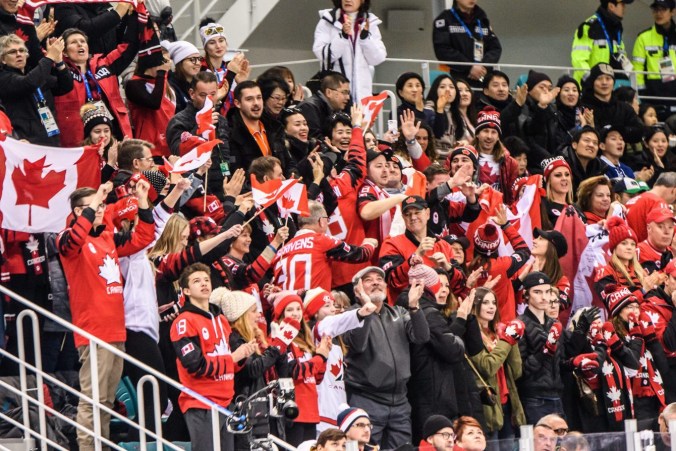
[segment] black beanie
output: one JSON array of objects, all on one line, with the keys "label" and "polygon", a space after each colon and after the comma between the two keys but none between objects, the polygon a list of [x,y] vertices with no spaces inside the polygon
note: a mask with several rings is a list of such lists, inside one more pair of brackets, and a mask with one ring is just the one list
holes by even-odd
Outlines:
[{"label": "black beanie", "polygon": [[551,79],[547,74],[530,70],[528,76],[526,83],[530,92],[538,83],[544,81],[549,81],[551,84]]},{"label": "black beanie", "polygon": [[424,94],[425,88],[425,83],[421,75],[414,72],[408,72],[401,74],[398,78],[396,82],[396,90],[397,96],[401,99],[399,91],[402,90],[406,82],[410,79],[414,78],[418,80],[421,84],[423,92]]},{"label": "black beanie", "polygon": [[599,63],[592,67],[586,81],[590,87],[593,87],[593,83],[594,83],[596,79],[602,75],[607,75],[614,79],[615,79],[614,69],[610,65],[606,63]]},{"label": "black beanie", "polygon": [[558,80],[556,86],[560,88],[562,88],[565,84],[570,83],[574,83],[578,90],[579,92],[581,89],[580,85],[577,80],[572,77],[568,75],[562,75]]},{"label": "black beanie", "polygon": [[423,426],[423,440],[435,434],[440,430],[447,427],[453,429],[453,425],[451,421],[446,417],[442,415],[431,415],[425,422]]}]

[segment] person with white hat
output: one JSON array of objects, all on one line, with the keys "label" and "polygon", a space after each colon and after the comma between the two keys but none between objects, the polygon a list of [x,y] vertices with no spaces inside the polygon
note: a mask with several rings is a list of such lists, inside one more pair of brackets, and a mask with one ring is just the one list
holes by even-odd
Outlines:
[{"label": "person with white hat", "polygon": [[161,46],[167,49],[174,66],[174,71],[169,73],[169,83],[175,94],[176,108],[175,112],[179,113],[191,102],[189,93],[190,85],[194,76],[200,72],[202,58],[198,49],[192,43],[185,41],[178,41],[174,42],[162,41]]}]

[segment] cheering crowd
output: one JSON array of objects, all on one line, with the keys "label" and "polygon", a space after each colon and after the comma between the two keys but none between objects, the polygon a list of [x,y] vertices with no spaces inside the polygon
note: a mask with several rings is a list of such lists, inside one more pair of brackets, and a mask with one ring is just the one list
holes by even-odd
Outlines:
[{"label": "cheering crowd", "polygon": [[[632,66],[623,48],[621,21],[627,1],[601,0],[597,14],[578,28],[573,44],[574,75],[552,80],[548,74],[530,70],[511,91],[508,75],[489,66],[499,61],[502,46],[476,0],[458,0],[434,21],[433,41],[439,59],[476,64],[450,67],[426,88],[423,76],[409,71],[392,80],[401,105],[391,113],[396,125],[378,137],[363,103],[372,100],[373,69],[388,56],[368,0],[334,0],[333,8],[321,11],[313,46],[322,69],[303,87],[288,68],[275,65],[253,79],[245,54],[228,52],[227,29],[209,17],[200,22],[201,48],[175,38],[170,8],[161,2],[49,4],[38,9],[14,0],[0,0],[0,130],[5,166],[2,202],[8,201],[8,182],[16,187],[16,209],[4,207],[2,235],[2,285],[227,409],[282,377],[293,379],[298,416],[268,419],[270,432],[295,446],[311,444],[318,451],[345,449],[345,440],[356,440],[360,451],[412,445],[431,450],[509,449],[521,425],[534,424],[535,450],[590,449],[580,433],[623,431],[625,419],[638,419],[639,428],[663,431],[676,413],[676,283],[675,237],[676,159],[671,115],[676,34],[673,0],[654,0],[655,33],[638,35]],[[116,392],[123,376],[134,386],[147,372],[98,346],[94,378],[90,341],[47,319],[40,322],[42,368],[49,373],[78,375],[69,382],[89,397],[96,383],[102,404],[117,409]],[[148,429],[163,426],[165,439],[191,442],[194,450],[212,449],[211,410],[201,400],[159,382],[160,419],[148,388],[144,403]],[[0,345],[17,355],[17,314],[27,307],[6,296],[0,303]],[[77,150],[78,184],[72,185],[38,155],[66,155]],[[221,416],[222,450],[250,449],[249,437],[229,433]],[[69,414],[88,429],[94,429],[93,405],[81,400]],[[658,72],[638,77],[641,94],[668,98],[637,103],[637,91],[624,83],[633,69]],[[71,434],[72,447],[94,449],[94,437],[80,430]],[[17,376],[18,363],[3,357],[0,376]],[[55,229],[40,229],[41,214],[64,219]],[[102,438],[112,438],[109,414],[102,412]],[[27,362],[35,363],[30,333],[26,333]],[[11,149],[23,155],[10,174]],[[25,210],[24,227],[12,225]],[[53,405],[66,413],[61,397]]]}]

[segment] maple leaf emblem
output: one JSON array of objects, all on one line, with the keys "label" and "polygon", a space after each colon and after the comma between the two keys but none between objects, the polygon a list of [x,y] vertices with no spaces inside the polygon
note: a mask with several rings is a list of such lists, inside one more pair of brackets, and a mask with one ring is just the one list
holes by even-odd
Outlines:
[{"label": "maple leaf emblem", "polygon": [[263,222],[263,230],[266,235],[271,235],[275,233],[275,231],[274,227],[270,222],[268,219],[264,219]]},{"label": "maple leaf emblem", "polygon": [[652,380],[656,383],[661,385],[663,382],[661,375],[658,370],[656,372]]},{"label": "maple leaf emblem", "polygon": [[617,389],[617,387],[612,387],[607,393],[608,398],[613,402],[619,401],[621,397],[622,393],[622,392]]},{"label": "maple leaf emblem", "polygon": [[516,330],[515,326],[513,325],[508,325],[505,330],[505,334],[509,336],[513,336],[515,334]]},{"label": "maple leaf emblem", "polygon": [[645,355],[641,357],[640,357],[639,361],[642,368],[647,368],[647,360],[645,356]]},{"label": "maple leaf emblem", "polygon": [[646,350],[644,354],[647,360],[652,361],[653,361],[653,357],[650,351],[648,350]]},{"label": "maple leaf emblem", "polygon": [[606,376],[612,375],[614,371],[614,368],[611,362],[605,361],[602,367],[602,373]]},{"label": "maple leaf emblem", "polygon": [[654,325],[657,325],[658,321],[659,323],[660,318],[659,314],[656,312],[652,312],[648,311],[650,312],[646,312],[649,317]]},{"label": "maple leaf emblem", "polygon": [[280,200],[281,205],[282,209],[287,210],[289,210],[294,207],[295,203],[290,194],[285,194]]},{"label": "maple leaf emblem", "polygon": [[52,165],[45,165],[46,155],[33,163],[23,159],[23,172],[18,165],[14,169],[11,176],[17,195],[16,205],[29,205],[28,226],[32,225],[32,206],[37,206],[45,208],[49,208],[49,201],[59,192],[65,187],[65,171],[58,172],[53,170],[48,171],[43,177],[43,172]]},{"label": "maple leaf emblem", "polygon": [[333,376],[336,377],[339,375],[341,368],[339,364],[331,364],[330,367],[330,371]]},{"label": "maple leaf emblem", "polygon": [[217,344],[212,352],[207,353],[207,356],[212,357],[220,356],[229,354],[229,350],[228,345],[224,337],[223,337],[218,344]]},{"label": "maple leaf emblem", "polygon": [[17,29],[14,33],[23,40],[23,41],[28,42],[29,38],[23,30],[22,28],[17,28]]},{"label": "maple leaf emblem", "polygon": [[110,255],[106,254],[106,255],[103,261],[103,265],[99,267],[99,275],[105,279],[107,285],[111,285],[113,283],[121,283],[121,277],[119,267],[117,263]]},{"label": "maple leaf emblem", "polygon": [[35,239],[34,235],[30,235],[30,237],[26,244],[26,247],[29,252],[38,252],[39,242]]},{"label": "maple leaf emblem", "polygon": [[288,330],[287,330],[283,332],[285,338],[290,341],[294,339],[294,335],[292,331]]}]

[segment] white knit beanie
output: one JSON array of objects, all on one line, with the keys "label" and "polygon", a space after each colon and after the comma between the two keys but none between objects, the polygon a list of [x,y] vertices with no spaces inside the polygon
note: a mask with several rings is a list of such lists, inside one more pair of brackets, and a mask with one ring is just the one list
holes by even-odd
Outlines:
[{"label": "white knit beanie", "polygon": [[185,41],[175,41],[177,42],[163,43],[162,46],[168,49],[171,58],[175,66],[176,66],[182,61],[192,55],[197,54],[199,57],[200,53],[199,51],[192,43]]},{"label": "white knit beanie", "polygon": [[231,291],[223,287],[219,287],[213,291],[210,297],[210,302],[219,306],[230,323],[233,323],[243,315],[254,305],[256,305],[256,300],[251,294],[241,291]]}]

